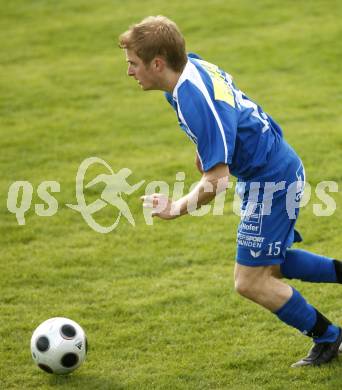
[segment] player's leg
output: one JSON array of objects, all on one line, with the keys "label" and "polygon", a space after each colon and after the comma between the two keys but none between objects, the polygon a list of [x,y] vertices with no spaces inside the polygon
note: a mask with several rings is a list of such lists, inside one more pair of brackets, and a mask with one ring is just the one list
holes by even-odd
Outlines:
[{"label": "player's leg", "polygon": [[284,305],[284,303],[288,301],[292,295],[292,288],[278,278],[278,272],[279,266],[275,265],[271,266],[246,266],[236,263],[234,272],[235,290],[241,295],[259,304],[269,310],[274,312]]},{"label": "player's leg", "polygon": [[302,295],[296,290],[277,278],[278,274],[279,266],[245,266],[240,264],[236,264],[235,271],[235,284],[237,292],[241,295],[259,304],[274,313],[283,322],[297,329],[312,338],[315,342],[314,346],[310,351],[307,357],[294,364],[294,366],[313,365],[318,365],[326,363],[330,361],[337,356],[338,350],[342,340],[342,334],[340,328],[332,323],[316,309],[305,301]]},{"label": "player's leg", "polygon": [[286,251],[285,262],[281,264],[280,269],[283,276],[289,279],[298,279],[304,281],[330,283],[342,283],[342,262],[337,260],[315,254],[307,251],[296,249],[290,249]]},{"label": "player's leg", "polygon": [[[294,365],[318,365],[326,363],[336,357],[342,338],[341,328],[333,324],[316,309],[308,303],[298,291],[290,287],[283,281],[278,279],[280,267],[284,263],[288,248],[299,239],[294,228],[298,213],[302,187],[297,185],[304,181],[303,167],[300,160],[293,155],[279,167],[277,172],[271,172],[259,182],[260,191],[255,197],[252,183],[248,182],[242,198],[241,213],[242,217],[238,229],[235,281],[237,290],[240,294],[273,312],[280,320],[314,339],[314,346],[310,351],[308,356]],[[285,184],[285,188],[276,192],[267,192],[267,183],[276,183],[280,176]],[[291,275],[289,271],[282,270],[285,276]],[[326,274],[330,273],[325,269]],[[297,277],[300,272],[296,272]]]}]

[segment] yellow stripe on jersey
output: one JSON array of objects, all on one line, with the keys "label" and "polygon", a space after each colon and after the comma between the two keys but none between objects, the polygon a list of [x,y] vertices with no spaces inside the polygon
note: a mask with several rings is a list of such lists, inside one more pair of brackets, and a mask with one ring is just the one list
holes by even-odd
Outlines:
[{"label": "yellow stripe on jersey", "polygon": [[198,60],[201,64],[208,73],[212,81],[214,89],[214,94],[215,100],[223,101],[230,105],[230,106],[235,107],[235,103],[233,93],[228,83],[224,78],[224,76],[220,73],[219,68],[215,65],[202,60]]},{"label": "yellow stripe on jersey", "polygon": [[233,95],[231,89],[228,84],[226,84],[221,78],[217,79],[216,76],[213,80],[214,92],[215,96],[215,100],[219,100],[223,101],[227,103],[233,107],[235,107],[235,104]]}]

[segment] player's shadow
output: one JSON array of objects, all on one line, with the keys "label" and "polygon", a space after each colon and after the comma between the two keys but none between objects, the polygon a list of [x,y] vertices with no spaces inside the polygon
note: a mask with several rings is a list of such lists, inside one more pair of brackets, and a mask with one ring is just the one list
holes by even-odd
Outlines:
[{"label": "player's shadow", "polygon": [[123,390],[125,387],[121,384],[110,378],[106,378],[96,375],[92,375],[80,373],[75,374],[67,375],[52,375],[49,380],[50,384],[56,388],[60,387],[70,389],[70,390],[75,389],[81,388],[85,390]]}]

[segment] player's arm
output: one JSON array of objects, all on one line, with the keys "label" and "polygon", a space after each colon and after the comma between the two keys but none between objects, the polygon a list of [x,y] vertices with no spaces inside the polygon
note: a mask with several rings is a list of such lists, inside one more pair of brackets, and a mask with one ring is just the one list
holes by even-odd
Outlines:
[{"label": "player's arm", "polygon": [[166,196],[158,193],[144,196],[141,198],[143,202],[143,207],[147,208],[151,208],[151,215],[159,217],[163,219],[173,219],[193,211],[208,203],[219,193],[227,189],[229,178],[229,170],[227,165],[221,163],[206,172],[203,172],[201,180],[192,191],[178,200],[173,201]]},{"label": "player's arm", "polygon": [[234,132],[237,127],[237,119],[236,114],[233,108],[227,105],[225,113],[221,112],[222,118],[218,118],[218,114],[213,109],[214,102],[208,101],[199,88],[198,88],[189,81],[185,80],[178,90],[178,110],[184,124],[191,134],[191,139],[195,139],[197,146],[197,153],[196,164],[202,175],[201,180],[192,191],[180,199],[174,202],[164,195],[160,194],[154,194],[142,197],[144,207],[148,207],[152,209],[152,215],[165,219],[172,219],[195,210],[209,202],[220,192],[226,189],[228,185],[229,173],[228,165],[231,160],[232,155],[228,153],[227,137],[224,131],[224,127]]}]

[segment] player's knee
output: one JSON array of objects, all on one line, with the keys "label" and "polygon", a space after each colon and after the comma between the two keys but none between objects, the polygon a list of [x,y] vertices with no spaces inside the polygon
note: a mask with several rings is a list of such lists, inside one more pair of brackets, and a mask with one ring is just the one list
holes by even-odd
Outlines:
[{"label": "player's knee", "polygon": [[259,303],[261,297],[265,295],[269,289],[270,282],[273,278],[277,278],[279,271],[279,266],[251,267],[246,267],[237,265],[235,269],[235,289],[237,293],[244,297]]},{"label": "player's knee", "polygon": [[235,289],[238,294],[244,297],[249,299],[253,298],[254,295],[256,291],[256,289],[254,285],[249,279],[250,278],[241,277],[237,277],[235,280]]}]

